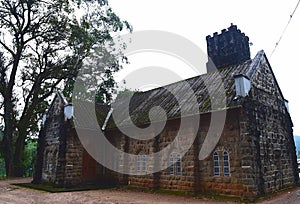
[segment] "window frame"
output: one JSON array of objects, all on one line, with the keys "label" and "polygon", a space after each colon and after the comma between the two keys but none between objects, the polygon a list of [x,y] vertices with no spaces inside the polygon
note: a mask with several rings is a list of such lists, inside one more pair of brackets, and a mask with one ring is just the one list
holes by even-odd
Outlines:
[{"label": "window frame", "polygon": [[147,155],[142,154],[138,154],[137,156],[136,165],[137,165],[136,168],[137,173],[146,173],[147,171]]},{"label": "window frame", "polygon": [[169,157],[169,163],[170,175],[175,176],[175,175],[177,176],[181,176],[182,174],[182,166],[181,155],[180,153],[172,152]]},{"label": "window frame", "polygon": [[140,165],[141,161],[139,160],[141,159],[140,156],[142,155],[137,155],[137,162],[136,160],[137,169],[136,169],[138,174],[139,173],[141,172]]},{"label": "window frame", "polygon": [[217,151],[215,151],[213,155],[213,168],[214,166],[213,172],[214,170],[214,176],[219,176],[221,175],[220,168],[220,162],[219,155]]},{"label": "window frame", "polygon": [[169,161],[170,175],[175,175],[174,163],[174,159],[173,154],[172,152],[169,157]]},{"label": "window frame", "polygon": [[182,175],[182,166],[181,157],[180,153],[177,153],[176,156],[176,175]]},{"label": "window frame", "polygon": [[226,151],[223,151],[223,172],[224,176],[229,177],[230,175],[230,160],[228,151],[224,150]]},{"label": "window frame", "polygon": [[145,155],[140,156],[142,157],[141,164],[141,171],[142,173],[146,173],[147,171],[147,156]]}]

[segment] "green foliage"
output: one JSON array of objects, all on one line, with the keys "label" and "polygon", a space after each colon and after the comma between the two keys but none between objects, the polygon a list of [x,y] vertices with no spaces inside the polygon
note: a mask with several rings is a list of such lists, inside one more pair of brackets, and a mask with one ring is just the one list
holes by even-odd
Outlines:
[{"label": "green foliage", "polygon": [[35,160],[36,158],[37,142],[36,140],[29,140],[26,145],[23,154],[22,168],[24,172],[24,176],[29,177],[27,176],[32,176]]},{"label": "green foliage", "polygon": [[0,73],[0,107],[5,119],[4,141],[5,157],[9,164],[9,175],[14,166],[20,169],[27,165],[25,161],[21,161],[26,139],[38,132],[42,115],[49,105],[49,99],[57,89],[63,89],[67,96],[71,97],[75,79],[86,58],[96,53],[98,61],[104,56],[108,64],[104,64],[103,69],[99,69],[100,82],[97,100],[106,102],[110,100],[115,84],[112,74],[121,68],[118,59],[122,56],[121,52],[112,52],[107,47],[112,41],[111,33],[120,31],[126,28],[131,32],[131,27],[126,21],[122,21],[111,9],[106,0],[28,0],[24,1],[12,0],[0,0]]},{"label": "green foliage", "polygon": [[3,157],[1,155],[0,160],[0,179],[5,178],[6,177],[5,162]]},{"label": "green foliage", "polygon": [[[23,172],[23,176],[27,177],[32,176],[34,164],[36,156],[37,141],[33,140],[28,140],[23,153],[23,160],[21,164],[22,172]],[[5,165],[5,161],[4,160],[3,155],[0,154],[0,179],[6,177]]]}]

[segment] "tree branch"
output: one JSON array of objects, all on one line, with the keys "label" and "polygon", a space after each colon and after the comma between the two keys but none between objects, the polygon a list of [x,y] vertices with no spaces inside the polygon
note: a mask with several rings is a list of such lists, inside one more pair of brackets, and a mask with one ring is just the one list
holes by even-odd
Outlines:
[{"label": "tree branch", "polygon": [[15,54],[5,43],[0,40],[0,44],[10,53],[11,53],[12,57],[13,56],[14,58]]}]

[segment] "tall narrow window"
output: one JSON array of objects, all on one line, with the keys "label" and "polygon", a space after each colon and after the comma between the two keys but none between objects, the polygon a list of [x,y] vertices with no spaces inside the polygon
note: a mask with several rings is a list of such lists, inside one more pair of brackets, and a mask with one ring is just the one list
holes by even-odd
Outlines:
[{"label": "tall narrow window", "polygon": [[230,176],[230,168],[229,155],[227,151],[224,151],[223,154],[223,158],[224,172],[224,176]]},{"label": "tall narrow window", "polygon": [[146,173],[146,167],[147,163],[146,159],[146,155],[142,155],[142,172],[145,173]]},{"label": "tall narrow window", "polygon": [[169,161],[170,171],[170,175],[174,175],[174,160],[173,153],[171,153],[170,156]]},{"label": "tall narrow window", "polygon": [[219,160],[219,156],[217,152],[214,152],[213,158],[214,160],[214,176],[220,176],[220,169]]},{"label": "tall narrow window", "polygon": [[182,175],[182,168],[181,155],[178,153],[174,153],[174,152],[170,154],[169,162],[170,170],[170,175]]},{"label": "tall narrow window", "polygon": [[137,171],[139,174],[140,170],[140,158],[141,160],[140,156],[142,155],[137,155]]},{"label": "tall narrow window", "polygon": [[176,155],[176,173],[177,175],[181,175],[181,157],[179,153]]}]

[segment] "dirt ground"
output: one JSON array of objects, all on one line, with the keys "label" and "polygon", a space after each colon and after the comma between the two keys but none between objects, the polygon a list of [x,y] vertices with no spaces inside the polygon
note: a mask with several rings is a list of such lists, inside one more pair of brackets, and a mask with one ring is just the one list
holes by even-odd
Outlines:
[{"label": "dirt ground", "polygon": [[[205,199],[200,199],[189,197],[162,194],[127,191],[113,190],[95,190],[75,192],[57,193],[49,193],[11,185],[13,183],[20,183],[31,182],[30,178],[23,179],[5,180],[0,181],[0,203],[3,204],[64,204],[137,204],[181,204],[186,203],[197,204],[201,203],[204,204],[209,204],[232,203],[230,202],[224,202]],[[282,193],[262,202],[264,204],[296,204],[300,203],[300,188],[299,188],[289,192]]]}]

